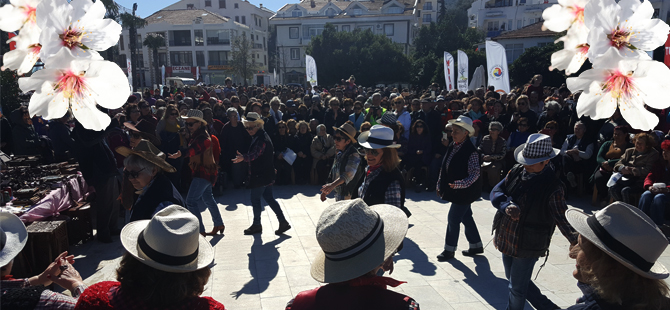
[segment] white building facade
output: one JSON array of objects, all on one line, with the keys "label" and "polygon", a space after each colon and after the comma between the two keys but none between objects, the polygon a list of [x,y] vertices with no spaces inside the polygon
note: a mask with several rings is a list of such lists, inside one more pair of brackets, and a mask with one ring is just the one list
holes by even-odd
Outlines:
[{"label": "white building facade", "polygon": [[411,44],[419,28],[423,24],[435,22],[439,8],[437,0],[392,0],[386,1],[376,0],[370,1],[304,0],[299,3],[284,5],[270,20],[271,27],[276,27],[277,37],[277,49],[276,66],[279,79],[281,83],[305,83],[305,50],[312,38],[322,33],[326,23],[330,23],[339,31],[352,31],[356,29],[368,29],[377,34],[384,34],[401,47],[405,53],[409,53]]}]

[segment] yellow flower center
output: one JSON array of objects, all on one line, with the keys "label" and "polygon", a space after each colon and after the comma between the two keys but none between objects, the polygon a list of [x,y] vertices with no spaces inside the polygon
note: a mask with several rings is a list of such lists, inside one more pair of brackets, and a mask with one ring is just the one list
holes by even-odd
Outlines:
[{"label": "yellow flower center", "polygon": [[81,97],[87,89],[85,82],[84,77],[85,72],[76,73],[70,70],[69,70],[62,73],[53,89],[64,94],[62,95],[68,99],[72,99],[76,96]]}]

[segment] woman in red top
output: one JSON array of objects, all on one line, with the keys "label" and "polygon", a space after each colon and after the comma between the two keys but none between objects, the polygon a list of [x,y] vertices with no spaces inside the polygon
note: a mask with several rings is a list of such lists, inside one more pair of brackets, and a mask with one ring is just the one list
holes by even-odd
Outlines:
[{"label": "woman in red top", "polygon": [[[200,223],[200,233],[203,235],[214,235],[218,233],[223,234],[225,227],[216,201],[213,196],[212,187],[216,182],[218,174],[218,161],[220,153],[220,146],[217,138],[207,132],[207,123],[203,118],[203,111],[192,109],[187,114],[185,123],[190,133],[190,138],[186,149],[178,152],[169,156],[172,159],[177,159],[183,155],[190,158],[189,166],[191,169],[193,178],[186,199],[186,203],[187,207],[198,219]],[[210,212],[215,226],[211,233],[206,234],[204,226],[202,222],[200,205],[204,204]]]}]

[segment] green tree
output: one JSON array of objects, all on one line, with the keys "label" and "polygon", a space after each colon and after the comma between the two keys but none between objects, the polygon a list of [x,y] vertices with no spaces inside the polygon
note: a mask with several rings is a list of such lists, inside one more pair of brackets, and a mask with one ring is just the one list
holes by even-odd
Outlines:
[{"label": "green tree", "polygon": [[158,62],[158,49],[165,46],[165,39],[162,35],[158,34],[152,34],[146,36],[143,42],[143,45],[152,50],[152,54],[153,62],[154,73],[155,72],[156,81],[152,81],[157,85],[162,83],[161,79],[161,75]]},{"label": "green tree", "polygon": [[0,86],[1,84],[0,98],[1,106],[3,114],[8,115],[10,114],[10,112],[16,109],[21,105],[21,101],[19,97],[20,90],[18,84],[18,77],[15,71],[11,70],[5,70],[0,72]]},{"label": "green tree", "polygon": [[232,51],[231,52],[232,59],[229,63],[233,69],[234,73],[243,79],[245,86],[251,80],[258,67],[251,57],[251,53],[253,48],[251,41],[247,39],[246,34],[241,36],[236,36],[232,42],[231,47]]},{"label": "green tree", "polygon": [[133,72],[133,87],[136,88],[138,87],[140,82],[137,60],[135,56],[135,52],[137,48],[137,29],[142,28],[147,25],[146,20],[129,13],[125,12],[119,15],[119,19],[121,22],[122,27],[129,29],[129,45],[131,56],[131,65]]},{"label": "green tree", "polygon": [[341,79],[354,75],[357,82],[363,85],[371,85],[383,83],[409,82],[409,75],[410,61],[401,48],[384,35],[377,35],[368,30],[363,31],[358,28],[352,32],[337,32],[332,24],[326,24],[322,34],[312,38],[305,52],[313,57],[317,63],[320,85],[330,85],[339,83]]},{"label": "green tree", "polygon": [[562,49],[562,43],[558,44],[551,44],[541,47],[535,47],[527,48],[512,64],[509,69],[510,73],[510,85],[523,85],[529,82],[535,74],[541,74],[543,77],[543,85],[553,85],[558,86],[565,82],[566,76],[563,71],[554,70],[550,72],[549,68],[551,64],[551,54]]}]

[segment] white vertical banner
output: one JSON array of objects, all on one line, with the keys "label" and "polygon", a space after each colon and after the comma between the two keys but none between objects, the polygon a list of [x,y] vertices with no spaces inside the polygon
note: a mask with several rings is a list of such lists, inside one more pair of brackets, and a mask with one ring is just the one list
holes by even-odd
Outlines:
[{"label": "white vertical banner", "polygon": [[274,68],[273,71],[273,81],[272,85],[275,86],[279,84],[277,80],[277,75],[276,68]]},{"label": "white vertical banner", "polygon": [[449,91],[455,89],[454,80],[454,60],[453,56],[449,53],[448,52],[444,52],[444,70],[446,86],[446,90]]},{"label": "white vertical banner", "polygon": [[318,85],[317,70],[316,64],[314,59],[312,56],[306,55],[306,74],[307,80],[311,85],[313,87]]},{"label": "white vertical banner", "polygon": [[130,58],[127,58],[127,67],[128,79],[131,91],[132,93],[133,89],[133,82],[132,71],[132,67]]},{"label": "white vertical banner", "polygon": [[468,88],[468,84],[469,74],[468,72],[469,68],[468,61],[468,57],[466,53],[458,49],[457,54],[458,59],[457,82],[457,89],[463,92],[467,92]]},{"label": "white vertical banner", "polygon": [[198,65],[196,68],[196,80],[197,82],[200,78],[200,68]]},{"label": "white vertical banner", "polygon": [[161,67],[161,74],[162,80],[161,78],[162,84],[163,85],[165,85],[165,65],[164,65],[162,66]]},{"label": "white vertical banner", "polygon": [[508,93],[510,92],[509,73],[507,63],[505,48],[499,43],[491,41],[486,41],[487,74],[489,86],[494,86],[496,92],[503,92]]}]

